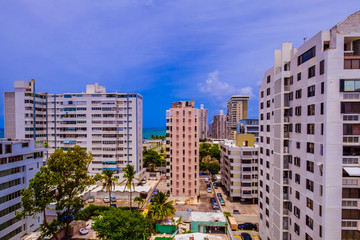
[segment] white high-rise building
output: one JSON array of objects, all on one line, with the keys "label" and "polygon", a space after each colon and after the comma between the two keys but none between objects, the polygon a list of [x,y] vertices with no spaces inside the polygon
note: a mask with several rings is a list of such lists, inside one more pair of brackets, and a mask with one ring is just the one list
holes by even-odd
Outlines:
[{"label": "white high-rise building", "polygon": [[351,15],[329,30],[321,31],[298,48],[294,48],[291,43],[283,43],[281,49],[274,52],[274,66],[266,72],[259,90],[260,105],[259,162],[259,227],[261,240],[297,239],[316,240],[360,239],[360,170],[359,166],[360,148],[359,138],[360,132],[360,11]]},{"label": "white high-rise building", "polygon": [[43,220],[42,214],[40,214],[34,218],[30,217],[24,218],[17,218],[15,215],[15,211],[21,211],[21,199],[20,190],[28,187],[29,182],[40,169],[43,164],[43,149],[35,148],[33,140],[22,140],[0,139],[0,240],[14,240],[18,239],[26,233],[34,231],[39,228]]},{"label": "white high-rise building", "polygon": [[128,93],[106,92],[105,87],[94,84],[87,85],[85,93],[74,93],[52,94],[35,91],[35,80],[29,81],[14,81],[15,92],[5,92],[5,138],[34,139],[41,142],[49,142],[49,154],[60,148],[66,150],[77,144],[93,154],[94,159],[89,167],[89,174],[94,175],[105,169],[111,169],[116,171],[115,177],[122,178],[122,169],[128,164],[133,165],[141,178],[144,173],[142,166],[142,96],[136,93]]},{"label": "white high-rise building", "polygon": [[199,130],[199,139],[203,139],[207,138],[208,132],[208,109],[204,109],[204,105],[203,104],[199,105],[201,106],[199,110],[198,108],[198,114],[199,124],[198,122]]}]

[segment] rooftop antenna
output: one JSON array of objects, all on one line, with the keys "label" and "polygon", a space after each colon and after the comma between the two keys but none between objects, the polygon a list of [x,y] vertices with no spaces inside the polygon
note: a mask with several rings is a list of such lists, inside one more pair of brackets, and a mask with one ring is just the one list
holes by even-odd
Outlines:
[{"label": "rooftop antenna", "polygon": [[305,43],[307,39],[306,35],[303,39],[304,40],[304,44]]}]

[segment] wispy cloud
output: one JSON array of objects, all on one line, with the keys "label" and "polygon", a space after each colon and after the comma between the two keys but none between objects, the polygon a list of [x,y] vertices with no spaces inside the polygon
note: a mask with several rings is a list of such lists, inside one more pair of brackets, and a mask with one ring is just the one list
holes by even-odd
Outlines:
[{"label": "wispy cloud", "polygon": [[208,77],[205,81],[198,84],[199,90],[202,93],[204,93],[211,97],[215,97],[219,100],[222,100],[233,95],[247,95],[251,97],[256,96],[253,94],[253,90],[251,86],[248,86],[240,88],[228,83],[228,82],[223,81],[219,80],[219,71],[218,70],[208,73]]}]

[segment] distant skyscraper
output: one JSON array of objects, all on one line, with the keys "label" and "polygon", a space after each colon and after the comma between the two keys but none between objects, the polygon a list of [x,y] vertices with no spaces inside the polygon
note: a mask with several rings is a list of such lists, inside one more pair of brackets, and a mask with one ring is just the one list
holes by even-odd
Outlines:
[{"label": "distant skyscraper", "polygon": [[172,108],[166,111],[166,126],[167,130],[166,145],[166,150],[167,170],[166,177],[168,186],[170,186],[172,195],[179,196],[188,196],[186,197],[194,196],[199,194],[199,148],[198,109],[194,108],[194,100],[190,101],[181,101],[172,103]]},{"label": "distant skyscraper", "polygon": [[40,169],[43,164],[43,149],[39,148],[35,148],[33,140],[22,140],[0,139],[0,162],[1,166],[0,177],[0,229],[0,239],[13,240],[19,239],[28,232],[32,232],[38,229],[43,221],[43,215],[39,214],[35,217],[17,218],[15,215],[15,211],[21,211],[21,197],[20,190],[28,187],[29,182]]},{"label": "distant skyscraper", "polygon": [[144,173],[142,166],[142,96],[135,93],[128,93],[106,92],[106,88],[96,84],[86,85],[86,93],[74,93],[52,94],[35,91],[35,81],[14,81],[15,92],[5,92],[5,138],[32,139],[42,142],[49,142],[49,155],[59,148],[66,150],[77,144],[93,154],[94,159],[89,167],[89,174],[101,173],[103,169],[111,169],[116,171],[115,176],[122,178],[122,169],[128,164],[133,165],[137,173]]},{"label": "distant skyscraper", "polygon": [[208,109],[204,109],[204,105],[202,104],[201,103],[201,107],[198,111],[198,115],[199,123],[198,122],[199,130],[199,137],[200,139],[204,139],[207,138],[208,118]]},{"label": "distant skyscraper", "polygon": [[233,96],[228,100],[227,105],[227,121],[228,119],[227,127],[227,138],[230,139],[234,139],[234,133],[236,133],[237,124],[243,119],[247,119],[248,117],[248,104],[249,96]]},{"label": "distant skyscraper", "polygon": [[224,115],[223,110],[220,110],[220,114],[218,115],[214,115],[213,128],[213,138],[216,139],[226,139],[227,137],[227,115]]},{"label": "distant skyscraper", "polygon": [[259,153],[259,231],[261,239],[282,240],[298,239],[317,240],[360,239],[360,169],[359,165],[360,151],[359,137],[360,132],[360,11],[351,15],[329,30],[321,31],[296,49],[288,42],[282,44],[281,49],[274,52],[274,66],[265,72],[259,91],[260,114]]},{"label": "distant skyscraper", "polygon": [[214,134],[214,119],[208,126],[208,138],[213,138]]}]

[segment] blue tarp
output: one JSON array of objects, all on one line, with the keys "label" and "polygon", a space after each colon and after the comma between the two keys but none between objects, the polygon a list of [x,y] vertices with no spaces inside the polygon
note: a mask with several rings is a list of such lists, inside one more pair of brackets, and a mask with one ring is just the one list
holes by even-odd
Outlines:
[{"label": "blue tarp", "polygon": [[120,169],[116,168],[104,168],[102,169],[103,171],[106,170],[117,171]]},{"label": "blue tarp", "polygon": [[104,163],[111,163],[116,164],[116,161],[105,160],[101,161]]}]

